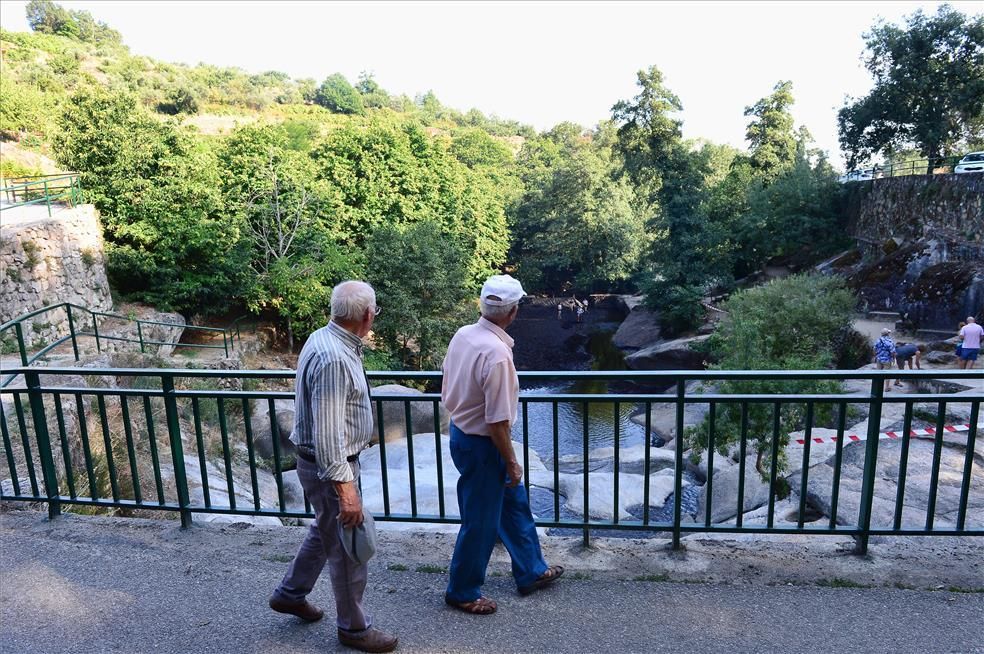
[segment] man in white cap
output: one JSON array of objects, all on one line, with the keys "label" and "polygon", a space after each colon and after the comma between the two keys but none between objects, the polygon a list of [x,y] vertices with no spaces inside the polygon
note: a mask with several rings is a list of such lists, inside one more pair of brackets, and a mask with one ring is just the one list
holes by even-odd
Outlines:
[{"label": "man in white cap", "polygon": [[520,593],[526,595],[554,581],[563,574],[563,566],[547,566],[543,558],[526,491],[521,482],[523,470],[517,461],[511,438],[511,424],[517,416],[519,385],[512,354],[513,340],[505,331],[517,316],[519,300],[526,294],[519,281],[508,275],[494,275],[485,282],[480,295],[481,316],[477,323],[460,328],[451,341],[443,365],[442,399],[451,416],[450,453],[460,474],[457,491],[461,523],[449,572],[449,582],[445,596],[446,603],[467,613],[483,615],[495,613],[497,606],[494,601],[481,595],[487,566],[497,538],[502,540],[512,559],[512,571]]},{"label": "man in white cap", "polygon": [[[892,363],[896,357],[896,347],[894,341],[890,338],[891,330],[887,328],[881,329],[881,336],[874,342],[874,348],[876,365],[879,370],[892,368]],[[891,381],[887,376],[884,381],[884,391],[887,392],[890,390]]]}]

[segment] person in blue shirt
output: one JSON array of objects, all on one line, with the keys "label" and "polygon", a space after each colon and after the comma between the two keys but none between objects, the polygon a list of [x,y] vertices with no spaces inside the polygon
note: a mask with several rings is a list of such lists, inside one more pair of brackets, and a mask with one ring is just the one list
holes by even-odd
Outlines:
[{"label": "person in blue shirt", "polygon": [[[886,328],[881,330],[881,335],[874,343],[875,362],[879,370],[892,368],[892,363],[896,356],[896,346],[890,335],[892,331]],[[885,377],[884,389],[886,393],[890,390],[891,380]]]}]

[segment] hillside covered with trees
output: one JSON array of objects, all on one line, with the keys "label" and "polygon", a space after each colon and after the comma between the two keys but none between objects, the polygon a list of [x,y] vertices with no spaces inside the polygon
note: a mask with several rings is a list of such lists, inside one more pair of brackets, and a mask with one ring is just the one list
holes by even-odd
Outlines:
[{"label": "hillside covered with trees", "polygon": [[[292,341],[324,323],[331,286],[347,277],[362,277],[375,284],[384,310],[376,330],[388,353],[410,367],[432,366],[483,277],[508,269],[532,292],[644,291],[669,332],[691,329],[702,319],[701,297],[734,288],[735,281],[776,260],[806,266],[845,246],[841,188],[832,167],[789,113],[796,98],[791,83],[779,80],[768,97],[747,99],[747,150],[682,138],[681,104],[656,65],[637,73],[637,96],[613,100],[611,118],[591,128],[565,122],[541,133],[514,121],[444,106],[431,91],[412,98],[387,92],[366,72],[353,82],[336,73],[321,80],[295,79],[276,71],[253,74],[237,69],[169,64],[131,53],[120,34],[83,11],[70,11],[47,0],[34,0],[27,6],[32,33],[0,32],[4,68],[0,81],[0,137],[54,158],[63,169],[81,172],[86,197],[99,208],[105,230],[111,282],[122,297],[196,314],[221,313],[238,306],[277,316]],[[918,16],[918,21],[949,21],[953,30],[980,29],[981,18],[953,23],[953,10],[944,6],[937,17]],[[860,109],[845,109],[844,130],[862,130]],[[5,161],[2,173],[7,178],[38,172]],[[977,128],[971,127],[935,149],[958,146]]]}]

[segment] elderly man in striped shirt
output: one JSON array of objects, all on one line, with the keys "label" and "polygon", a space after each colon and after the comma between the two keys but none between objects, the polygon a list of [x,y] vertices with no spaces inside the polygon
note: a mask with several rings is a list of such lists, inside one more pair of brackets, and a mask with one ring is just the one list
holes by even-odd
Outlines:
[{"label": "elderly man in striped shirt", "polygon": [[360,452],[369,445],[372,433],[373,419],[368,384],[362,361],[362,338],[368,334],[379,311],[373,288],[361,281],[345,281],[334,287],[331,298],[331,322],[308,337],[299,357],[295,393],[295,422],[291,438],[297,449],[297,475],[316,517],[281,583],[270,598],[270,607],[275,611],[292,614],[311,622],[321,619],[323,611],[306,599],[327,562],[336,603],[338,639],[343,645],[366,652],[389,652],[397,646],[397,638],[373,627],[371,617],[363,609],[363,596],[367,581],[367,565],[348,558],[339,539],[338,521],[347,526],[355,526],[363,522],[362,504],[358,486]]}]

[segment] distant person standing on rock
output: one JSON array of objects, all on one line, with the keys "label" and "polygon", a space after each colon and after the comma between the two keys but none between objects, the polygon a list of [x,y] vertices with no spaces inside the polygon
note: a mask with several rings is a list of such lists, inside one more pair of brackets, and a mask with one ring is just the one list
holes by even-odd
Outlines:
[{"label": "distant person standing on rock", "polygon": [[563,306],[562,303],[558,303],[557,308],[557,318],[558,320],[562,320],[562,310]]},{"label": "distant person standing on rock", "polygon": [[562,566],[548,566],[543,557],[526,491],[522,484],[523,469],[517,461],[511,438],[511,426],[517,415],[519,386],[512,350],[514,340],[504,331],[517,317],[519,300],[526,294],[519,281],[508,275],[494,275],[484,283],[480,296],[481,317],[476,323],[460,328],[451,340],[443,365],[442,399],[451,416],[450,453],[460,474],[457,492],[461,523],[450,566],[445,603],[469,614],[488,615],[497,611],[497,603],[481,594],[488,563],[497,539],[503,542],[512,560],[512,572],[520,594],[526,595],[557,580],[565,572]]},{"label": "distant person standing on rock", "polygon": [[979,353],[984,328],[977,324],[973,315],[966,318],[966,325],[960,330],[959,335],[963,342],[960,357],[960,369],[973,369]]},{"label": "distant person standing on rock", "polygon": [[584,308],[580,305],[578,305],[576,309],[576,321],[579,323],[583,322],[582,321],[583,316],[584,312]]},{"label": "distant person standing on rock", "polygon": [[[879,370],[887,369],[891,369],[893,360],[896,355],[896,346],[890,336],[891,330],[885,327],[881,332],[881,336],[874,342],[874,349],[876,365]],[[885,377],[884,388],[886,392],[890,390],[891,380]]]},{"label": "distant person standing on rock", "polygon": [[306,600],[327,562],[329,568],[337,615],[337,637],[343,645],[365,652],[390,652],[397,646],[397,638],[375,628],[362,606],[368,568],[365,561],[357,562],[348,556],[341,541],[339,526],[357,527],[365,518],[359,488],[359,453],[369,445],[373,430],[373,415],[362,357],[362,338],[368,334],[379,311],[372,286],[360,281],[347,281],[336,285],[331,294],[331,321],[308,338],[298,358],[295,398],[295,421],[291,438],[297,449],[297,474],[306,496],[315,511],[315,518],[287,573],[269,600],[270,607],[277,612],[292,614],[310,622],[321,619],[324,611]]}]

